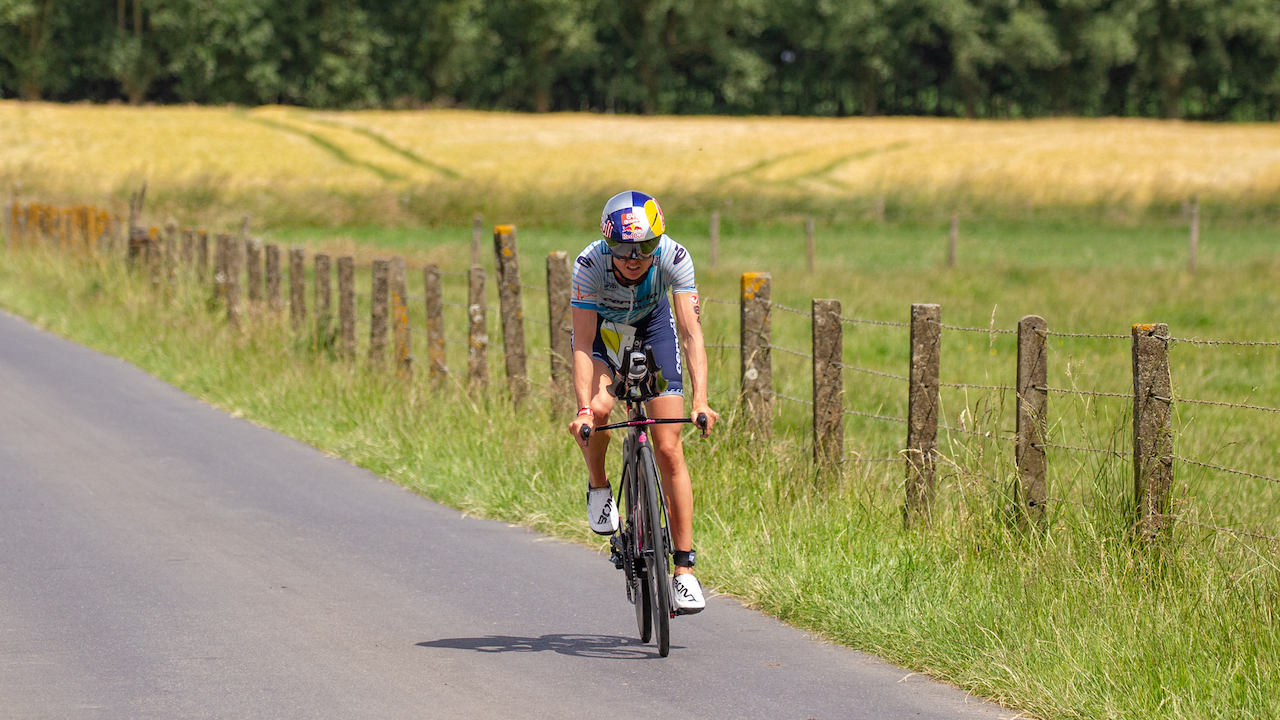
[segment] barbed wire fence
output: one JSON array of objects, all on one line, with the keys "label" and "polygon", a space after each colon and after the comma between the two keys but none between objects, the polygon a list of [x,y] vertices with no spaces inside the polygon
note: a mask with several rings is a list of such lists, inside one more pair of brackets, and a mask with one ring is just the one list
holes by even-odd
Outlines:
[{"label": "barbed wire fence", "polygon": [[[1088,455],[1134,464],[1143,532],[1181,525],[1273,542],[1277,535],[1226,525],[1213,517],[1169,512],[1169,494],[1175,463],[1202,472],[1280,485],[1280,479],[1260,468],[1238,467],[1218,459],[1173,451],[1188,435],[1172,431],[1173,411],[1181,405],[1274,416],[1280,409],[1259,403],[1181,396],[1175,392],[1167,354],[1178,345],[1202,352],[1218,348],[1280,349],[1280,341],[1172,337],[1165,325],[1135,325],[1131,334],[1062,332],[1023,318],[1018,329],[997,328],[994,320],[985,328],[942,323],[938,306],[914,305],[910,322],[844,316],[835,301],[816,301],[808,311],[770,300],[767,285],[735,301],[704,296],[703,304],[739,307],[739,342],[706,342],[707,350],[739,352],[744,372],[765,373],[771,381],[764,389],[739,382],[736,398],[749,408],[758,394],[772,424],[774,400],[811,412],[812,443],[808,447],[781,437],[780,446],[813,452],[814,465],[826,471],[842,463],[902,463],[905,468],[908,512],[926,512],[934,491],[937,462],[959,468],[959,460],[939,450],[938,433],[945,434],[944,448],[970,448],[966,441],[950,439],[952,434],[1013,449],[1019,510],[1040,518],[1046,505],[1080,503],[1049,495],[1045,473],[1050,452]],[[431,266],[410,268],[401,258],[357,264],[349,255],[338,259],[339,295],[341,346],[354,353],[356,326],[368,332],[372,359],[381,334],[393,333],[399,366],[407,371],[414,337],[432,347],[467,345],[468,383],[487,383],[487,364],[474,359],[492,349],[507,360],[508,378],[515,394],[513,367],[522,367],[527,351],[524,323],[548,328],[549,372],[554,373],[559,332],[567,337],[568,327],[557,327],[555,298],[567,298],[568,263],[562,252],[566,272],[553,288],[550,257],[547,286],[513,280],[504,282],[499,257],[497,295],[500,313],[489,313],[484,271],[450,272]],[[261,283],[261,268],[245,268],[245,259],[260,263],[262,253],[250,252],[245,228],[238,239],[219,232],[210,264],[207,230],[143,227],[135,213],[127,224],[96,207],[58,208],[34,204],[11,206],[9,237],[13,249],[35,244],[85,256],[118,252],[162,289],[181,271],[211,285],[213,298],[226,306],[228,322],[238,322],[239,291],[244,271]],[[1050,339],[1130,342],[1134,371],[1133,392],[1051,385],[1045,370]],[[1119,400],[1132,404],[1135,447],[1077,445],[1054,436],[1056,425],[1043,409],[1051,395],[1091,402]],[[941,380],[938,351],[944,331],[997,338],[1016,335],[1018,351],[1017,383]],[[842,327],[909,330],[910,364],[906,375],[844,358]],[[893,456],[871,456],[861,449],[844,450],[845,417],[907,427],[906,440]],[[849,405],[843,389],[846,376],[887,383],[906,396],[906,417],[886,412],[883,406]],[[772,387],[772,353],[809,365],[813,394],[809,399]],[[773,343],[767,325],[771,310],[808,321],[812,348],[805,350]],[[419,277],[465,279],[469,302],[445,301],[438,282],[433,293],[408,294],[404,273]],[[255,287],[247,300],[281,309],[278,247],[267,244],[267,293]],[[962,411],[949,421],[940,394],[943,389],[964,392]],[[526,316],[521,291],[545,294],[546,315]],[[1012,402],[1016,429],[989,429],[991,419],[1003,420]],[[354,291],[354,269],[371,274],[370,292]],[[982,419],[970,404],[969,392],[981,393],[989,405]],[[328,256],[322,280],[317,262],[313,288],[330,285]],[[306,317],[305,300],[295,291],[288,300]],[[469,327],[466,340],[443,330],[461,325]],[[1024,378],[1023,365],[1030,357],[1040,364]],[[442,322],[445,308],[464,316]],[[723,397],[736,395],[729,388],[714,390]],[[274,289],[270,258],[277,258]],[[411,323],[409,317],[425,315],[425,322]],[[357,304],[369,311],[355,314]]]}]

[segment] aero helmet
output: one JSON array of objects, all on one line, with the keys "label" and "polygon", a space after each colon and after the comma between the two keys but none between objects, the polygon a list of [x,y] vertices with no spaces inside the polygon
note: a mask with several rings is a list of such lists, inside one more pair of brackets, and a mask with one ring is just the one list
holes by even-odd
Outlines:
[{"label": "aero helmet", "polygon": [[630,255],[646,256],[653,253],[665,231],[665,220],[657,201],[652,196],[636,191],[626,191],[613,196],[604,207],[601,218],[601,228],[602,236],[611,249],[623,243],[630,245]]}]

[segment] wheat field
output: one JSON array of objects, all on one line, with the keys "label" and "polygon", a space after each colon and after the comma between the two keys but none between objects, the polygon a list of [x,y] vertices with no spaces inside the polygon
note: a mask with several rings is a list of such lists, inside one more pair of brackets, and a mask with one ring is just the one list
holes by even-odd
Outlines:
[{"label": "wheat field", "polygon": [[1047,206],[1117,203],[1139,206],[1198,195],[1222,202],[1271,203],[1280,192],[1280,126],[1272,124],[1216,124],[1120,119],[1052,119],[1028,121],[979,121],[927,118],[653,117],[568,113],[539,115],[450,110],[317,112],[287,107],[142,107],[0,102],[0,179],[39,185],[41,190],[83,198],[118,192],[145,177],[154,186],[210,186],[241,191],[318,189],[369,194],[456,182],[502,190],[562,194],[584,187],[622,186],[709,193],[823,197],[907,197],[926,202],[957,196]]}]

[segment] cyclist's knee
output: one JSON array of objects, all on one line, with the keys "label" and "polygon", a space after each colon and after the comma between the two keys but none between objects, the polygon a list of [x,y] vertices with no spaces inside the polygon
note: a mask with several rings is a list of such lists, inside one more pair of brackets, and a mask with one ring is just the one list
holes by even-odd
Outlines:
[{"label": "cyclist's knee", "polygon": [[[653,438],[654,450],[658,461],[672,467],[683,462],[683,449],[680,434],[676,432],[653,432]],[[678,425],[669,425],[662,429],[682,427]]]}]

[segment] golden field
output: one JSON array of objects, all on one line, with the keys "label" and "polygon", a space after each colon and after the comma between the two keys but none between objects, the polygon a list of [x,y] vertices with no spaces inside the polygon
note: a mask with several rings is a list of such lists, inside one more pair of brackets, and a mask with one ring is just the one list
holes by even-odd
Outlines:
[{"label": "golden field", "polygon": [[455,110],[318,112],[286,107],[237,108],[180,106],[142,107],[0,102],[0,179],[82,199],[115,193],[145,177],[153,187],[216,186],[220,191],[319,190],[372,194],[450,183],[556,195],[582,187],[625,186],[729,196],[736,194],[842,198],[887,196],[927,202],[962,197],[982,202],[1077,206],[1103,203],[1139,206],[1198,194],[1209,200],[1271,204],[1280,193],[1280,124],[1215,124],[1123,119],[1054,119],[1023,121],[974,121],[936,118],[648,117],[571,113],[538,115]]}]

